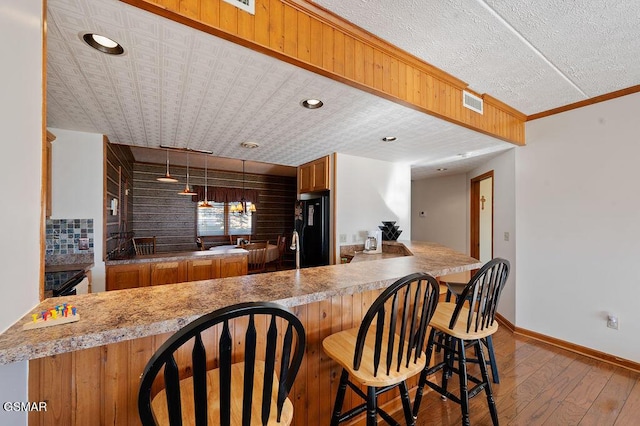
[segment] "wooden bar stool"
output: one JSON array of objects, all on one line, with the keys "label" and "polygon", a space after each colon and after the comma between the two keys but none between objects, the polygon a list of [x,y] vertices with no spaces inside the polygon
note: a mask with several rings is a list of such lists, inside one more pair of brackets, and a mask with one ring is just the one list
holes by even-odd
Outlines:
[{"label": "wooden bar stool", "polygon": [[[385,290],[374,302],[366,314],[359,328],[355,328],[338,332],[324,339],[323,346],[325,353],[343,367],[331,422],[331,426],[350,419],[366,410],[367,426],[376,425],[378,415],[391,424],[398,424],[390,415],[377,406],[377,396],[394,388],[399,387],[405,417],[406,425],[415,425],[415,420],[412,415],[406,380],[424,370],[428,359],[423,351],[426,342],[427,326],[437,306],[439,295],[439,287],[434,277],[423,273],[416,273],[400,279]],[[347,385],[366,402],[346,412],[341,413]],[[362,392],[358,385],[367,386],[367,393]]]},{"label": "wooden bar stool", "polygon": [[[451,280],[444,276],[445,279],[439,282],[447,287],[447,291],[445,301],[450,303],[452,296],[455,296],[455,302],[458,302],[460,296],[468,284],[470,280],[464,282]],[[491,368],[493,382],[499,385],[499,374],[493,347],[492,335],[490,335],[485,338],[481,339],[482,344],[487,347],[488,362]]]},{"label": "wooden bar stool", "polygon": [[[202,425],[289,425],[293,417],[293,406],[288,396],[304,355],[306,340],[304,328],[299,319],[287,309],[277,304],[257,302],[238,304],[212,312],[194,321],[178,331],[161,346],[148,363],[143,372],[138,397],[138,406],[140,418],[144,426],[193,424]],[[206,338],[201,334],[214,326],[218,342],[208,348],[214,353],[207,358]],[[235,324],[229,322],[244,317],[242,345],[233,341]],[[163,369],[164,388],[152,396],[152,388],[157,377]],[[192,362],[176,363],[187,357],[185,350],[178,352],[182,346],[188,347]],[[217,368],[208,367],[212,359],[217,360]]]},{"label": "wooden bar stool", "polygon": [[[499,299],[509,273],[510,265],[507,260],[496,258],[486,263],[463,289],[456,303],[440,303],[430,322],[431,329],[427,347],[427,360],[432,356],[434,345],[442,347],[444,354],[443,361],[423,370],[419,382],[413,409],[413,415],[417,416],[422,398],[424,386],[427,385],[438,392],[444,397],[452,400],[461,406],[463,425],[469,425],[469,399],[483,390],[485,391],[493,424],[498,425],[498,416],[487,371],[481,340],[497,332],[498,324],[495,320],[495,314]],[[467,370],[466,348],[473,347],[480,367],[481,379],[469,374]],[[455,395],[447,390],[448,380],[452,374],[458,374],[460,383],[460,395]],[[442,369],[441,385],[427,379]],[[469,390],[468,381],[473,382],[474,386]],[[458,366],[454,366],[457,360]],[[444,338],[440,339],[441,334]]]}]

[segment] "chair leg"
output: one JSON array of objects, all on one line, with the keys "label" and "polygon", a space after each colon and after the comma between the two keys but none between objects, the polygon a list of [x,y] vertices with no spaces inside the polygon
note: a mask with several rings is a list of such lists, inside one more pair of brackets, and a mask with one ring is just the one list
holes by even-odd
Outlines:
[{"label": "chair leg", "polygon": [[373,426],[377,425],[377,405],[376,388],[371,386],[367,388],[367,406],[366,413],[367,411],[366,420],[366,426]]},{"label": "chair leg", "polygon": [[494,426],[498,426],[498,418],[497,409],[494,398],[493,399],[492,389],[487,370],[485,360],[480,341],[477,341],[476,344],[479,350],[479,363],[483,382],[485,383],[485,391],[490,413],[492,420]]},{"label": "chair leg", "polygon": [[429,335],[426,353],[426,363],[425,367],[422,371],[419,380],[413,407],[413,418],[417,420],[417,417],[423,394],[423,391],[426,384],[427,378],[427,371],[429,366],[433,351],[434,343],[434,339],[436,334],[436,330],[432,327]]},{"label": "chair leg", "polygon": [[[452,376],[453,372],[457,339],[454,340],[451,336],[447,335],[445,337],[445,344],[444,361],[445,365],[443,369],[442,378],[442,387],[445,393],[447,391],[448,379]],[[441,399],[445,400],[447,397],[442,394]]]},{"label": "chair leg", "polygon": [[[441,350],[441,346],[443,342],[444,338],[444,334],[440,333],[438,339],[439,344],[436,348],[436,352],[439,353]],[[452,294],[450,290],[447,287],[447,290],[445,298],[445,302],[447,302],[447,303],[451,301]],[[456,297],[456,301],[457,303],[457,299]]]},{"label": "chair leg", "polygon": [[[460,401],[462,416],[462,424],[466,426],[470,425],[469,412],[469,405],[468,384],[466,360],[465,348],[464,341],[460,339],[456,339],[456,346],[458,347],[459,367],[460,395]],[[485,367],[484,366],[486,372],[486,365]]]},{"label": "chair leg", "polygon": [[491,368],[493,380],[494,383],[499,384],[499,377],[497,364],[495,358],[493,345],[492,340],[492,336],[490,335],[486,337],[484,343],[487,345],[489,361]]},{"label": "chair leg", "polygon": [[340,383],[336,397],[331,422],[331,426],[335,426],[339,425],[342,408],[344,401],[348,380],[349,374],[347,370],[343,368],[340,380]]},{"label": "chair leg", "polygon": [[399,385],[399,389],[403,407],[406,424],[409,426],[415,426],[415,420],[412,413],[411,409],[411,405],[409,397],[408,389],[405,381],[402,381]]}]

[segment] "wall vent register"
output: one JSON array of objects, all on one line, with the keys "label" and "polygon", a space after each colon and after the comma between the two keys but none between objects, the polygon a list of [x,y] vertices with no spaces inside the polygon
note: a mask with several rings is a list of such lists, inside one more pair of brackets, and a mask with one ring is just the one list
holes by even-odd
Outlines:
[{"label": "wall vent register", "polygon": [[483,99],[477,96],[476,96],[469,92],[463,90],[463,106],[476,112],[483,115]]}]

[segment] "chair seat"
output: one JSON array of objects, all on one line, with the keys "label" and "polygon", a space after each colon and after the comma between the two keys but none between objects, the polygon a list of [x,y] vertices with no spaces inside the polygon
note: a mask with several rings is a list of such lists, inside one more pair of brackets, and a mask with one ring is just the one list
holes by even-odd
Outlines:
[{"label": "chair seat", "polygon": [[[373,361],[375,338],[375,327],[370,327],[365,342],[361,364],[358,370],[353,370],[353,364],[356,342],[359,328],[354,328],[336,333],[323,340],[323,348],[326,353],[348,371],[352,378],[363,385],[375,387],[382,387],[397,384],[421,372],[426,364],[426,355],[421,351],[417,363],[410,362],[406,368],[406,358],[402,361],[399,371],[397,371],[397,353],[393,354],[389,376],[385,375],[386,366],[387,348],[383,344],[380,365],[378,372],[378,377],[374,376]],[[384,332],[383,341],[387,341],[388,332]],[[401,340],[396,333],[396,341]]]},{"label": "chair seat", "polygon": [[482,339],[495,333],[498,328],[498,322],[494,321],[492,325],[486,327],[482,330],[474,332],[473,325],[467,333],[467,318],[470,310],[466,307],[462,307],[454,328],[450,330],[449,325],[454,311],[456,307],[456,303],[439,303],[429,324],[433,328],[456,338],[464,340],[471,340]]},{"label": "chair seat", "polygon": [[[244,363],[237,363],[231,365],[231,425],[242,425],[242,407],[243,397]],[[210,425],[219,425],[220,421],[219,369],[207,371],[207,379],[208,419]],[[191,376],[180,381],[180,390],[181,394],[183,425],[195,425],[193,409],[193,380]],[[276,400],[278,389],[278,377],[274,374],[270,415],[268,425],[289,425],[293,417],[293,405],[289,398],[285,399],[280,422],[276,422],[277,410]],[[153,399],[151,405],[158,425],[168,425],[168,414],[166,401],[165,390],[161,390]],[[254,371],[253,400],[258,401],[262,400],[264,370],[265,366],[264,362],[256,361]],[[261,418],[261,404],[253,404],[252,408],[251,425],[262,425]]]}]

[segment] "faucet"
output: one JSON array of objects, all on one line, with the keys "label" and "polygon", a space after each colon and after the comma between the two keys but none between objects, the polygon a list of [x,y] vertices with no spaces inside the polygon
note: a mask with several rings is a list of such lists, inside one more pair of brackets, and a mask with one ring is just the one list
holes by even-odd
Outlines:
[{"label": "faucet", "polygon": [[296,269],[300,269],[300,249],[299,236],[296,230],[294,230],[292,236],[292,240],[290,248],[291,250],[295,250],[296,254],[295,258],[296,264]]}]

